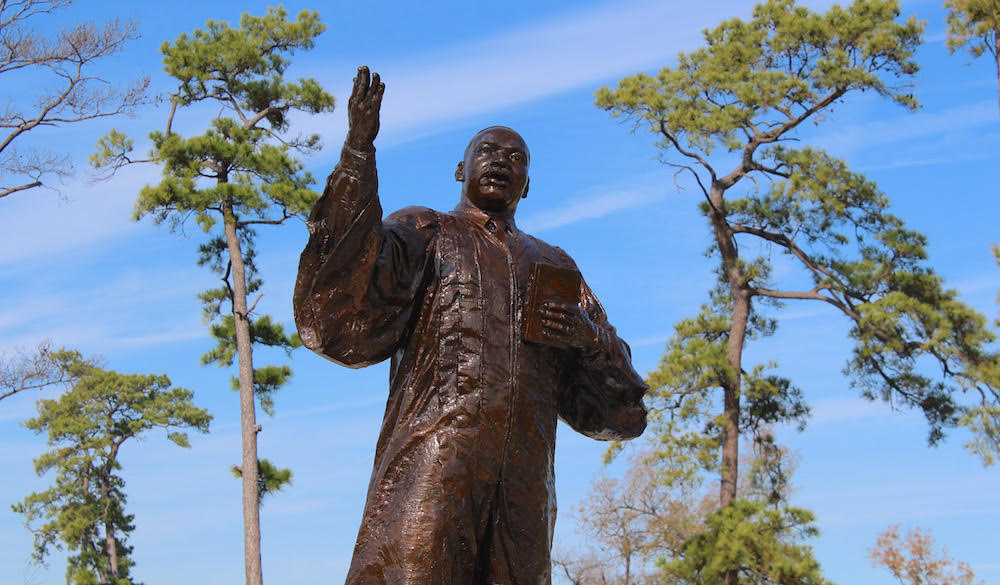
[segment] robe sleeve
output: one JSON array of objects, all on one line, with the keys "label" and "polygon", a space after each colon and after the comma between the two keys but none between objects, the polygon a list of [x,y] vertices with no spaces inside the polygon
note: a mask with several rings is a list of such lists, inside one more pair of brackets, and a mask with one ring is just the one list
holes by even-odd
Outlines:
[{"label": "robe sleeve", "polygon": [[[609,322],[605,311],[586,282],[581,282],[581,306],[598,329],[598,343],[596,349],[589,351],[568,350],[557,393],[559,416],[575,430],[595,439],[606,440],[632,439],[639,436],[645,430],[647,411],[641,399],[649,387],[632,367],[630,347],[618,337],[615,329]],[[574,269],[573,261],[565,256]]]},{"label": "robe sleeve", "polygon": [[428,243],[434,228],[428,214],[412,209],[400,211],[383,220],[378,194],[374,150],[358,151],[345,145],[339,163],[329,177],[323,194],[315,204],[307,221],[310,237],[300,259],[293,300],[294,315],[300,338],[306,347],[339,364],[351,367],[363,367],[388,359],[406,339],[421,288]]}]

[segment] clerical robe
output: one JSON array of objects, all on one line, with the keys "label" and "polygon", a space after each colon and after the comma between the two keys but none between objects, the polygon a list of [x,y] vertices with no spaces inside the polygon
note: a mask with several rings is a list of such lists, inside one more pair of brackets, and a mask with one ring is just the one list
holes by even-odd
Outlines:
[{"label": "clerical robe", "polygon": [[550,553],[556,509],[553,462],[558,417],[585,435],[604,440],[633,438],[642,433],[647,420],[642,398],[647,386],[631,366],[629,349],[608,322],[607,315],[585,282],[581,286],[581,306],[598,328],[598,348],[588,352],[523,342],[521,332],[526,292],[532,261],[576,269],[572,259],[564,252],[466,203],[447,213],[412,206],[383,218],[378,196],[374,153],[346,149],[307,221],[310,238],[301,258],[294,299],[295,318],[303,344],[336,363],[357,368],[391,359],[388,400],[376,450],[365,510],[347,580],[348,585],[409,585],[550,584]]}]

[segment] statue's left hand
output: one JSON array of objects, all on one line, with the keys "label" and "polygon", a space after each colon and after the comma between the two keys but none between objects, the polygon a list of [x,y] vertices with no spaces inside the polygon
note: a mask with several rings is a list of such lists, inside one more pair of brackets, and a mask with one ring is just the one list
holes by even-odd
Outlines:
[{"label": "statue's left hand", "polygon": [[597,327],[578,304],[573,304],[552,301],[542,304],[540,311],[543,335],[554,342],[580,350],[592,350],[597,348],[599,344]]}]

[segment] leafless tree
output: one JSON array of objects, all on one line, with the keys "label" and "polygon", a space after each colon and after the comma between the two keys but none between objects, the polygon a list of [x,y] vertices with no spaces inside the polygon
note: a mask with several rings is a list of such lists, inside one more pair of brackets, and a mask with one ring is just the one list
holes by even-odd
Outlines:
[{"label": "leafless tree", "polygon": [[95,73],[94,69],[101,60],[120,52],[125,44],[139,36],[135,22],[128,20],[112,20],[100,25],[93,23],[79,23],[51,35],[37,26],[54,12],[67,7],[74,0],[0,0],[0,88],[42,87],[33,97],[14,97],[13,92],[5,91],[0,96],[0,198],[48,184],[46,178],[61,178],[71,174],[72,166],[68,154],[24,145],[23,136],[39,127],[51,127],[132,112],[136,106],[147,101],[148,76],[126,85],[118,85]]}]

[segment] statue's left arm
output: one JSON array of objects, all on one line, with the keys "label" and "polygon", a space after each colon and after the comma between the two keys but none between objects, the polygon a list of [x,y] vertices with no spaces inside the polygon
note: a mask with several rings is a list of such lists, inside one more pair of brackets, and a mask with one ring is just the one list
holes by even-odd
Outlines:
[{"label": "statue's left arm", "polygon": [[[647,411],[641,399],[649,388],[632,366],[630,349],[609,322],[606,312],[586,282],[581,282],[581,300],[578,306],[543,306],[543,322],[553,338],[560,338],[571,347],[567,350],[557,393],[559,416],[577,431],[597,439],[607,440],[636,438],[645,430]],[[575,268],[567,255],[564,259]]]}]

